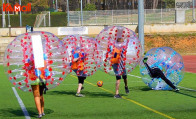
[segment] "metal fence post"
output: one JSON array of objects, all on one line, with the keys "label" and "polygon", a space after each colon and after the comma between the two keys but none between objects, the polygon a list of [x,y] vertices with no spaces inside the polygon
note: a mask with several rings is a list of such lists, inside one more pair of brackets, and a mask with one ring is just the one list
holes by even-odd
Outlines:
[{"label": "metal fence post", "polygon": [[44,27],[46,27],[46,19],[45,16],[47,15],[44,15]]},{"label": "metal fence post", "polygon": [[146,14],[147,10],[145,8],[144,10],[144,14],[145,24],[146,22],[146,16],[147,12]]},{"label": "metal fence post", "polygon": [[161,10],[161,24],[163,22],[162,19],[163,19],[162,14],[162,7]]},{"label": "metal fence post", "polygon": [[112,26],[114,24],[113,15],[113,9],[112,12]]},{"label": "metal fence post", "polygon": [[127,11],[127,23],[129,23],[129,8]]},{"label": "metal fence post", "polygon": [[97,26],[97,17],[96,12],[98,11],[95,11],[95,23]]},{"label": "metal fence post", "polygon": [[83,13],[82,6],[83,8],[82,4],[82,0],[81,1],[81,26],[83,26]]},{"label": "metal fence post", "polygon": [[79,20],[78,18],[79,24],[80,25],[81,25],[81,21],[80,18],[81,20],[80,15],[82,15],[78,13],[79,18],[78,16]]},{"label": "metal fence post", "polygon": [[192,1],[193,5],[192,11],[193,17],[192,23],[195,23],[195,0],[192,0],[193,2]]},{"label": "metal fence post", "polygon": [[51,25],[50,14],[50,10],[48,14],[49,14],[49,28]]},{"label": "metal fence post", "polygon": [[[22,27],[22,21],[21,10],[20,11],[20,27]],[[21,0],[19,0],[19,3],[21,7]]]},{"label": "metal fence post", "polygon": [[69,26],[69,0],[67,0],[67,26]]},{"label": "metal fence post", "polygon": [[[6,27],[5,15],[5,11],[3,11],[2,12],[2,26],[3,28]],[[2,0],[2,10],[3,10],[3,8],[4,0]]]},{"label": "metal fence post", "polygon": [[142,55],[144,52],[144,4],[143,0],[138,0],[138,28],[139,40],[141,41],[142,49]]}]

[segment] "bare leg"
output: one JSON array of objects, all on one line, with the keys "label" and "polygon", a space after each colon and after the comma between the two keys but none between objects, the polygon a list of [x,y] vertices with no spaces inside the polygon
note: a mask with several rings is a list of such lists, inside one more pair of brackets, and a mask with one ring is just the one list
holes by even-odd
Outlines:
[{"label": "bare leg", "polygon": [[77,93],[80,93],[81,89],[83,84],[81,83],[79,83],[78,86]]},{"label": "bare leg", "polygon": [[40,97],[41,107],[42,115],[44,112],[44,98],[43,94],[45,86],[44,88],[44,86],[40,86]]},{"label": "bare leg", "polygon": [[40,99],[41,101],[40,96],[39,85],[31,85],[33,92],[35,103],[37,109],[39,114],[42,114],[41,106],[41,102]]},{"label": "bare leg", "polygon": [[44,112],[44,98],[43,93],[40,97],[41,105],[42,115]]},{"label": "bare leg", "polygon": [[115,93],[116,95],[119,94],[119,89],[120,83],[120,79],[118,80],[116,80],[116,92]]},{"label": "bare leg", "polygon": [[44,113],[44,99],[43,95],[40,97],[41,101],[41,112]]}]

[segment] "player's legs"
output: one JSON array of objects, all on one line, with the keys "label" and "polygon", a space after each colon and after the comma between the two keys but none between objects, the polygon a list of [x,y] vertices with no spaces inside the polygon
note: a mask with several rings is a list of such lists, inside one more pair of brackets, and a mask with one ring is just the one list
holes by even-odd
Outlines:
[{"label": "player's legs", "polygon": [[42,115],[41,105],[40,96],[40,92],[39,85],[31,85],[34,97],[35,104],[38,111],[38,114],[41,115]]},{"label": "player's legs", "polygon": [[154,68],[153,71],[155,75],[155,76],[159,78],[159,77],[167,83],[171,88],[176,89],[177,89],[170,80],[166,78],[162,71],[158,68]]},{"label": "player's legs", "polygon": [[80,97],[84,97],[84,95],[80,94],[84,81],[86,77],[78,76],[78,87],[77,91],[76,96]]},{"label": "player's legs", "polygon": [[44,116],[45,115],[44,110],[44,95],[43,97],[44,86],[40,86],[40,96],[41,108],[42,116]]},{"label": "player's legs", "polygon": [[125,87],[128,87],[127,82],[127,76],[125,76],[127,75],[123,76]]},{"label": "player's legs", "polygon": [[127,75],[123,75],[122,78],[123,76],[125,87],[125,91],[128,95],[129,92],[127,80]]},{"label": "player's legs", "polygon": [[113,64],[112,66],[115,74],[116,76],[116,83],[115,94],[114,98],[121,98],[121,96],[119,94],[120,81],[121,77],[118,73],[117,68],[118,70],[118,64]]},{"label": "player's legs", "polygon": [[80,71],[76,69],[77,70],[72,70],[75,72],[78,77],[78,86],[76,96],[79,97],[84,97],[84,95],[80,94],[82,88],[83,89],[83,87],[82,87],[85,79],[86,79],[86,76],[84,76],[83,71]]},{"label": "player's legs", "polygon": [[116,89],[115,93],[116,95],[119,94],[119,88],[120,84],[121,76],[116,76]]},{"label": "player's legs", "polygon": [[77,93],[80,93],[82,87],[84,82],[84,77],[82,77],[78,76],[78,86]]}]

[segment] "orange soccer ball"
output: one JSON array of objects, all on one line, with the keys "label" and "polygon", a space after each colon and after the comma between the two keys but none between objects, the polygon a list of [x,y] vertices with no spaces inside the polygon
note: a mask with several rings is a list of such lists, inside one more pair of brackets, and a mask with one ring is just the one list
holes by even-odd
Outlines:
[{"label": "orange soccer ball", "polygon": [[98,87],[102,87],[103,83],[103,81],[98,81],[97,84]]}]

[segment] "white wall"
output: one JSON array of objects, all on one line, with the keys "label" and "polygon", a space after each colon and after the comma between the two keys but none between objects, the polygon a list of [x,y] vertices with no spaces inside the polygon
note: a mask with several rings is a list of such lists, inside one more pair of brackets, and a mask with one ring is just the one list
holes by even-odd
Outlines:
[{"label": "white wall", "polygon": [[[162,24],[146,25],[144,27],[144,33],[152,34],[155,33],[167,33],[176,32],[174,33],[183,32],[196,32],[196,24],[191,24],[192,23],[188,24]],[[34,31],[45,31],[50,32],[56,35],[58,35],[58,28],[60,27],[41,27],[39,28],[34,28]],[[88,34],[90,35],[94,34],[98,34],[103,28],[104,30],[104,26],[86,26],[88,29]],[[16,36],[22,33],[25,33],[26,31],[26,29],[24,28],[11,28],[11,34],[12,36]],[[9,34],[9,28],[0,28],[0,36],[8,36]],[[123,25],[126,27],[134,31],[136,30],[137,25]]]}]

